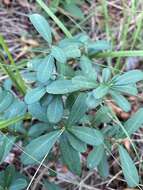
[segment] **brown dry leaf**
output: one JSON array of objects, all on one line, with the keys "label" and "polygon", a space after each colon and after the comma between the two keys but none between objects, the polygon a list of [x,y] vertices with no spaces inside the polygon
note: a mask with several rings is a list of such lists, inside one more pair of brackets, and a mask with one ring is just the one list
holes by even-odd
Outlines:
[{"label": "brown dry leaf", "polygon": [[130,113],[127,113],[125,112],[120,108],[113,103],[111,102],[107,102],[108,106],[110,106],[114,112],[115,112],[117,116],[124,120],[126,120],[130,117]]},{"label": "brown dry leaf", "polygon": [[68,168],[64,165],[62,168],[62,172],[65,173],[69,172],[68,171]]},{"label": "brown dry leaf", "polygon": [[28,46],[24,46],[21,52],[16,56],[15,61],[16,61],[20,58],[26,54],[29,48]]},{"label": "brown dry leaf", "polygon": [[39,44],[36,40],[32,39],[26,39],[25,37],[21,37],[22,44],[23,43],[29,45],[33,47],[35,47],[39,46]]},{"label": "brown dry leaf", "polygon": [[63,167],[62,165],[57,165],[56,167],[57,175],[57,179],[62,180],[64,179],[62,178],[67,179],[76,180],[77,176],[68,170],[66,166]]}]

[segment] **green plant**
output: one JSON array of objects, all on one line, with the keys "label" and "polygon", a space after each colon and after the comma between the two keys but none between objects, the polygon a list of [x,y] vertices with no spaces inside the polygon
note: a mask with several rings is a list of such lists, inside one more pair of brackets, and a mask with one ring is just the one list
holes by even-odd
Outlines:
[{"label": "green plant", "polygon": [[[112,71],[108,68],[101,68],[94,65],[90,57],[102,51],[110,50],[111,47],[109,43],[105,41],[98,41],[94,42],[85,34],[80,34],[68,39],[61,40],[58,44],[53,44],[51,30],[49,25],[41,15],[35,14],[30,15],[30,20],[41,35],[48,43],[49,53],[42,57],[30,61],[29,66],[29,72],[36,77],[32,81],[32,89],[29,89],[25,97],[25,101],[28,106],[28,110],[31,115],[40,121],[40,122],[30,128],[29,132],[36,137],[25,147],[25,151],[32,157],[30,158],[23,153],[21,159],[24,164],[35,164],[37,160],[39,163],[43,160],[57,140],[60,145],[61,155],[63,161],[71,171],[81,176],[81,171],[80,154],[86,151],[88,145],[93,146],[93,150],[89,153],[87,160],[87,164],[90,169],[97,167],[101,176],[107,177],[109,173],[108,168],[107,155],[108,149],[111,150],[112,144],[116,142],[118,144],[127,137],[128,138],[140,127],[143,122],[141,115],[143,114],[143,109],[141,108],[128,120],[122,123],[116,122],[116,117],[112,110],[108,105],[108,101],[113,100],[124,112],[128,112],[132,109],[130,103],[127,99],[127,96],[132,95],[136,96],[138,92],[136,83],[143,80],[143,72],[139,70],[133,70],[120,75],[112,75]],[[129,186],[138,186],[139,182],[139,179],[136,168],[128,153],[122,145],[118,145],[121,164],[125,178]],[[92,116],[88,114],[91,109],[97,109],[96,114]],[[98,126],[102,123],[107,123],[107,127],[99,130]],[[68,62],[71,62],[74,66],[70,68]],[[133,169],[130,171],[130,166]]]},{"label": "green plant", "polygon": [[[28,67],[26,73],[22,76],[27,83],[28,89],[23,101],[18,100],[17,96],[13,94],[10,86],[8,89],[1,89],[0,96],[0,107],[4,108],[1,112],[2,122],[6,119],[10,119],[16,116],[21,116],[25,118],[26,109],[31,116],[31,126],[26,128],[22,126],[23,121],[16,123],[13,128],[10,123],[10,129],[20,133],[24,139],[26,145],[20,159],[24,165],[38,164],[42,165],[46,160],[50,151],[55,143],[59,144],[60,152],[59,154],[62,161],[74,174],[81,175],[82,169],[81,165],[80,154],[85,153],[90,145],[92,149],[87,158],[87,168],[92,169],[97,168],[100,175],[104,178],[109,176],[108,154],[112,151],[112,147],[114,144],[119,153],[122,170],[128,186],[132,187],[139,186],[139,178],[136,166],[122,143],[127,138],[131,141],[131,135],[140,128],[143,123],[143,109],[141,108],[126,121],[120,121],[108,103],[113,102],[125,112],[131,111],[131,105],[127,97],[131,95],[135,96],[138,94],[137,83],[143,80],[143,72],[140,70],[132,70],[122,74],[115,75],[110,68],[103,68],[102,66],[95,64],[92,58],[97,58],[101,52],[106,54],[111,48],[110,43],[102,40],[93,42],[86,34],[81,33],[70,38],[63,39],[56,44],[52,41],[52,31],[48,23],[45,18],[38,14],[32,14],[29,17],[33,25],[47,43],[47,48],[43,50],[43,54],[28,62]],[[136,155],[138,154],[133,143],[131,142]],[[93,114],[89,114],[92,109]],[[45,184],[48,186],[48,182]]]}]

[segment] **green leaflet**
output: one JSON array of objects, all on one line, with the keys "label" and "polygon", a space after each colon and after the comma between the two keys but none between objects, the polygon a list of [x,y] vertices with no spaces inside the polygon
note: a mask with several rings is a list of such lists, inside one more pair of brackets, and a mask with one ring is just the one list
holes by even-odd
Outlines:
[{"label": "green leaflet", "polygon": [[87,150],[87,146],[86,143],[85,143],[79,139],[71,133],[67,132],[66,135],[70,144],[76,151],[81,152],[81,153],[86,151]]},{"label": "green leaflet", "polygon": [[112,98],[115,102],[123,111],[128,112],[131,110],[131,105],[127,99],[123,96],[115,91],[111,91],[110,93],[112,97]]},{"label": "green leaflet", "polygon": [[87,109],[86,103],[86,99],[87,95],[85,93],[81,93],[77,98],[74,103],[70,112],[70,114],[68,120],[68,125],[71,126],[80,120],[84,116]]},{"label": "green leaflet", "polygon": [[72,78],[72,83],[76,85],[82,89],[92,89],[97,87],[97,83],[94,81],[93,81],[87,77],[79,75]]},{"label": "green leaflet", "polygon": [[81,43],[81,45],[84,44],[86,44],[89,40],[90,39],[88,35],[87,34],[83,32],[83,33],[76,34],[74,37],[74,39]]},{"label": "green leaflet", "polygon": [[102,99],[96,99],[93,94],[93,92],[89,92],[87,97],[86,102],[88,109],[92,109],[97,107],[101,102],[102,104]]},{"label": "green leaflet", "polygon": [[6,167],[6,169],[0,172],[0,190],[7,190],[5,189],[12,190],[21,190],[25,189],[27,185],[27,181],[25,176],[21,174],[16,171],[14,166],[12,165],[8,165],[10,166]]},{"label": "green leaflet", "polygon": [[46,111],[48,106],[52,100],[54,96],[50,94],[48,94],[46,93],[42,98],[40,101],[41,106],[45,108],[46,108]]},{"label": "green leaflet", "polygon": [[36,103],[30,104],[28,106],[28,110],[31,115],[35,118],[41,121],[48,122],[47,113],[46,112],[46,108],[41,106],[39,102],[34,102]]},{"label": "green leaflet", "polygon": [[9,165],[4,172],[4,185],[5,187],[9,187],[11,184],[14,178],[15,173],[15,169],[14,165]]},{"label": "green leaflet", "polygon": [[125,148],[122,148],[124,147],[120,145],[119,148],[119,153],[120,157],[121,165],[123,172],[125,178],[127,182],[129,187],[136,187],[139,183],[139,178],[137,170],[133,161],[128,153]]},{"label": "green leaflet", "polygon": [[31,84],[29,83],[33,83],[36,82],[37,78],[36,77],[36,73],[34,72],[26,72],[22,73],[22,76],[25,82]]},{"label": "green leaflet", "polygon": [[37,72],[37,77],[38,81],[42,82],[43,83],[47,82],[50,78],[51,78],[54,67],[54,60],[53,56],[49,55],[50,56],[45,57],[38,67]]},{"label": "green leaflet", "polygon": [[62,190],[60,187],[52,182],[46,181],[44,181],[44,186],[46,190]]},{"label": "green leaflet", "polygon": [[91,80],[93,80],[95,82],[97,78],[97,74],[94,70],[93,65],[92,67],[92,63],[90,59],[84,55],[80,58],[80,65],[82,72],[84,75],[85,76]]},{"label": "green leaflet", "polygon": [[32,104],[38,101],[43,97],[46,92],[45,88],[41,86],[30,90],[26,93],[25,100],[26,103],[28,104]]},{"label": "green leaflet", "polygon": [[81,52],[78,46],[76,45],[70,45],[66,46],[64,49],[63,47],[63,51],[64,51],[67,58],[68,59],[73,59],[77,58],[81,56]]},{"label": "green leaflet", "polygon": [[87,46],[88,52],[90,55],[97,53],[104,50],[111,50],[111,45],[108,41],[102,40],[98,40],[100,41],[93,42],[89,42]]},{"label": "green leaflet", "polygon": [[91,152],[89,154],[87,158],[87,164],[88,168],[93,169],[97,166],[99,165],[100,161],[101,161],[104,154],[104,145],[98,145],[100,146],[95,146]]},{"label": "green leaflet", "polygon": [[104,97],[106,94],[107,96],[107,94],[109,91],[109,86],[101,84],[101,85],[94,90],[93,91],[93,97],[94,95],[95,99],[99,99]]},{"label": "green leaflet", "polygon": [[139,93],[138,92],[136,85],[131,85],[133,84],[129,85],[113,85],[111,88],[111,89],[116,91],[122,93],[135,96]]},{"label": "green leaflet", "polygon": [[37,71],[38,68],[41,63],[44,59],[45,58],[34,58],[30,60],[27,64],[27,66],[30,70]]},{"label": "green leaflet", "polygon": [[32,14],[29,16],[30,20],[36,29],[45,40],[50,44],[52,43],[52,40],[51,29],[49,25],[49,24],[44,17],[38,14]]},{"label": "green leaflet", "polygon": [[36,160],[39,161],[41,161],[45,155],[47,155],[52,147],[55,143],[61,134],[63,132],[60,130],[55,130],[57,131],[50,132],[47,134],[41,136],[33,140],[26,146],[24,150],[26,153],[27,154],[23,153],[21,156],[21,160],[24,165],[33,164],[37,163]]},{"label": "green leaflet", "polygon": [[5,90],[10,91],[11,91],[13,83],[11,79],[10,78],[6,79],[3,83],[3,86]]},{"label": "green leaflet", "polygon": [[105,106],[101,106],[101,108],[97,111],[94,119],[94,124],[95,122],[97,127],[98,126],[102,123],[109,123],[111,121],[112,117],[111,118],[112,114],[109,107]]},{"label": "green leaflet", "polygon": [[78,19],[84,19],[84,15],[82,11],[76,4],[71,2],[72,3],[65,4],[64,7],[66,11],[67,9],[68,13],[69,13],[74,17]]},{"label": "green leaflet", "polygon": [[32,137],[32,138],[40,136],[42,133],[46,131],[50,128],[51,128],[50,124],[48,123],[43,123],[39,122],[36,124],[32,125],[28,131],[28,136]]},{"label": "green leaflet", "polygon": [[73,69],[70,65],[66,64],[60,64],[57,63],[56,67],[57,65],[57,70],[64,79],[67,75],[68,79],[70,76],[70,78],[74,77],[75,74]]},{"label": "green leaflet", "polygon": [[65,107],[70,111],[77,97],[77,94],[76,93],[72,93],[68,95],[66,101]]},{"label": "green leaflet", "polygon": [[28,184],[26,180],[27,179],[21,178],[17,178],[19,179],[14,180],[10,186],[9,190],[23,190],[25,187],[26,189],[26,187]]},{"label": "green leaflet", "polygon": [[62,98],[61,96],[54,96],[52,100],[49,104],[47,110],[47,117],[50,123],[58,123],[62,118],[64,110]]},{"label": "green leaflet", "polygon": [[104,153],[100,162],[98,166],[98,171],[101,177],[102,176],[103,178],[107,178],[109,175],[109,164],[108,164],[106,152],[104,150]]},{"label": "green leaflet", "polygon": [[51,51],[51,55],[59,62],[62,63],[66,63],[66,58],[65,53],[62,49],[62,48],[55,46],[53,46]]},{"label": "green leaflet", "polygon": [[108,68],[104,68],[102,71],[102,78],[103,82],[108,82],[110,80],[111,76],[111,70]]},{"label": "green leaflet", "polygon": [[64,164],[68,165],[67,166],[72,172],[77,174],[78,175],[82,174],[81,173],[81,168],[80,159],[79,152],[78,152],[69,144],[68,140],[65,135],[61,135],[63,136],[60,139],[60,148],[62,156],[62,161],[63,159]]},{"label": "green leaflet", "polygon": [[130,117],[132,118],[130,118],[124,123],[125,129],[129,135],[131,135],[140,128],[143,123],[143,108],[140,108],[135,114]]},{"label": "green leaflet", "polygon": [[23,101],[19,101],[21,100],[15,98],[15,99],[11,105],[10,105],[5,114],[4,113],[5,118],[9,119],[15,116],[25,115],[23,114],[25,113],[27,108],[25,103]]},{"label": "green leaflet", "polygon": [[80,87],[76,86],[78,85],[73,84],[71,80],[57,80],[55,81],[54,81],[48,85],[46,89],[48,93],[55,94],[65,94],[69,93],[74,92],[80,89]]},{"label": "green leaflet", "polygon": [[117,77],[116,80],[115,85],[124,85],[133,84],[142,80],[143,80],[143,72],[140,70],[133,70],[126,72],[127,73],[120,75],[122,76]]},{"label": "green leaflet", "polygon": [[0,163],[4,162],[5,159],[8,155],[11,150],[13,145],[15,141],[15,137],[9,136],[11,137],[4,136],[3,138],[1,135],[0,140]]},{"label": "green leaflet", "polygon": [[69,128],[69,131],[78,138],[82,141],[86,143],[95,146],[93,145],[98,145],[102,144],[104,140],[103,136],[101,132],[93,128],[85,127],[84,127],[73,126]]},{"label": "green leaflet", "polygon": [[0,112],[4,112],[12,103],[14,100],[14,96],[12,95],[13,94],[7,91],[3,91],[1,96],[0,107]]},{"label": "green leaflet", "polygon": [[71,38],[65,38],[58,42],[60,43],[58,43],[59,47],[61,47],[64,51],[65,53],[66,49],[67,48],[68,48],[68,52],[70,52],[71,47],[75,47],[73,48],[79,49],[79,48],[82,44],[78,38],[73,37]]}]

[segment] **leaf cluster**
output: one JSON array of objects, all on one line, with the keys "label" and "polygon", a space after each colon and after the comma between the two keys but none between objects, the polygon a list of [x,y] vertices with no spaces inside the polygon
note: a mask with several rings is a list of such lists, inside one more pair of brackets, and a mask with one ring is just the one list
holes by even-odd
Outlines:
[{"label": "leaf cluster", "polygon": [[[140,128],[143,123],[143,108],[141,108],[126,121],[119,121],[108,102],[113,102],[125,112],[131,112],[131,103],[127,100],[130,95],[136,96],[138,94],[137,83],[143,80],[143,72],[140,70],[132,70],[125,73],[115,75],[110,68],[103,68],[92,60],[92,55],[98,55],[99,52],[111,50],[111,46],[109,42],[103,40],[93,41],[85,34],[78,34],[71,38],[66,38],[61,40],[55,44],[52,35],[52,30],[49,24],[44,17],[38,14],[32,14],[29,17],[36,30],[47,43],[47,50],[40,56],[29,61],[27,65],[27,70],[23,76],[28,85],[28,89],[23,101],[18,100],[11,90],[0,89],[0,111],[2,119],[9,119],[15,116],[25,114],[26,110],[30,114],[32,119],[30,123],[30,127],[25,128],[21,126],[21,122],[17,123],[14,129],[19,132],[25,137],[24,141],[25,145],[24,151],[21,156],[21,160],[24,165],[38,164],[46,160],[50,151],[55,144],[59,145],[60,152],[59,155],[61,160],[68,168],[72,172],[80,176],[82,172],[81,154],[86,153],[90,146],[91,150],[87,157],[87,167],[91,170],[96,168],[101,176],[105,178],[109,176],[108,151],[112,151],[112,146],[115,142],[119,154],[122,171],[127,182],[130,187],[138,186],[139,180],[137,169],[131,157],[128,152],[121,143],[126,138],[130,139],[131,135]],[[53,184],[45,183],[47,187]],[[2,142],[2,147],[4,146]]]}]

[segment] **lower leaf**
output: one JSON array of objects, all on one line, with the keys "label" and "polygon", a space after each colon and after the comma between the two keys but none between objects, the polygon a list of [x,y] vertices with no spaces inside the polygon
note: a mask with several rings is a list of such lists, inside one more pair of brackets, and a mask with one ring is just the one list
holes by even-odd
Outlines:
[{"label": "lower leaf", "polygon": [[76,173],[78,175],[82,174],[81,173],[81,168],[80,159],[79,152],[78,152],[70,145],[66,136],[64,135],[63,134],[61,139],[60,137],[60,150],[61,148],[62,159],[64,163],[69,169],[70,170],[74,173]]}]

